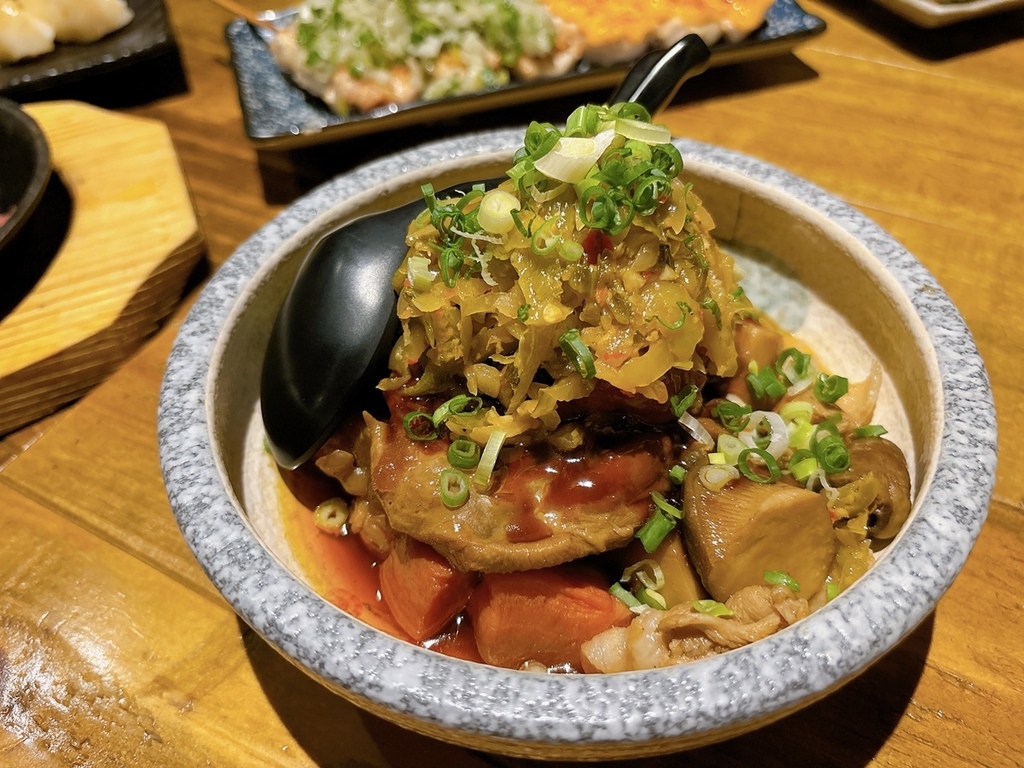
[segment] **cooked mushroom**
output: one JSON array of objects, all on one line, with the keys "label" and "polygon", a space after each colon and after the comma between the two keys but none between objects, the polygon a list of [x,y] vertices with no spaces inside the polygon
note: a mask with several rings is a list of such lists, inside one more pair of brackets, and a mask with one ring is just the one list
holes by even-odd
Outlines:
[{"label": "cooked mushroom", "polygon": [[764,584],[764,571],[783,571],[799,584],[799,597],[808,598],[821,589],[834,559],[837,543],[824,496],[805,489],[782,483],[762,484],[741,477],[718,491],[711,491],[702,484],[699,471],[691,471],[684,482],[685,504],[683,521],[687,547],[697,571],[711,596],[722,603],[743,587]]},{"label": "cooked mushroom", "polygon": [[882,437],[853,438],[849,443],[850,469],[830,476],[829,481],[832,485],[840,487],[861,479],[870,473],[877,482],[878,492],[870,508],[871,513],[867,527],[868,533],[875,539],[890,539],[898,533],[909,514],[911,507],[910,491],[911,483],[906,459],[901,449],[894,443]]}]

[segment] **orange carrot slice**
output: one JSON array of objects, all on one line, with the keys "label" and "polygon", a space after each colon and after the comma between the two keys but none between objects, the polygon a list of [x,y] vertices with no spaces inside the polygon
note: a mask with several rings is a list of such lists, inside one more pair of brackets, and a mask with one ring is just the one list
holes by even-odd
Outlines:
[{"label": "orange carrot slice", "polygon": [[479,652],[486,663],[509,668],[518,668],[528,661],[538,662],[548,667],[569,665],[576,670],[582,669],[580,645],[610,626],[625,626],[633,616],[626,606],[609,593],[607,579],[597,570],[576,563],[549,568],[523,572],[486,574],[473,592],[468,608]]},{"label": "orange carrot slice", "polygon": [[398,536],[388,555],[379,567],[381,593],[397,624],[416,642],[437,635],[466,605],[476,580],[476,574],[459,572],[442,556],[429,546],[406,536]]}]

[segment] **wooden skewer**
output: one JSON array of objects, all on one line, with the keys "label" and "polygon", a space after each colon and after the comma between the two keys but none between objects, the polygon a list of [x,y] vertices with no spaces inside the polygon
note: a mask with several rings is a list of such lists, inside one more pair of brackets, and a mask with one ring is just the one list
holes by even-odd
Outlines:
[{"label": "wooden skewer", "polygon": [[254,26],[273,31],[277,28],[270,22],[264,19],[258,17],[256,12],[231,0],[210,0],[215,4],[227,11],[241,17]]}]

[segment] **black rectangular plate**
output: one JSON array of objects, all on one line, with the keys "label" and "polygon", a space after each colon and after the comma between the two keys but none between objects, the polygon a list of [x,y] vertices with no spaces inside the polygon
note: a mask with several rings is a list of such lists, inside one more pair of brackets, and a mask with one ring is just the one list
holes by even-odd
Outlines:
[{"label": "black rectangular plate", "polygon": [[[601,68],[582,61],[575,70],[562,76],[509,84],[495,89],[436,100],[381,107],[371,112],[341,116],[294,84],[278,67],[267,45],[268,31],[257,29],[240,18],[227,25],[226,33],[236,77],[246,134],[261,149],[287,149],[325,143],[364,134],[435,121],[470,113],[614,86],[628,70],[628,64]],[[800,42],[825,31],[825,21],[806,12],[793,0],[777,0],[768,12],[764,25],[749,37],[737,43],[719,43],[712,47],[711,67],[765,58],[790,51]]]},{"label": "black rectangular plate", "polygon": [[16,99],[43,91],[49,88],[70,83],[146,60],[176,48],[163,0],[128,0],[128,4],[135,14],[133,20],[126,26],[91,44],[57,44],[55,50],[47,54],[12,64],[0,65],[0,94]]}]

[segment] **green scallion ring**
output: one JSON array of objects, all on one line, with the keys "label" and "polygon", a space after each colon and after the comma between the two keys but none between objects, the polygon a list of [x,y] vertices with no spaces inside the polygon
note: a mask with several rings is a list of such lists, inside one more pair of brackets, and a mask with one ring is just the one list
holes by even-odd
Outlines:
[{"label": "green scallion ring", "polygon": [[446,468],[441,471],[439,478],[439,490],[441,499],[445,506],[453,509],[459,507],[467,501],[469,496],[469,485],[464,475],[456,469]]},{"label": "green scallion ring", "polygon": [[837,400],[848,392],[848,381],[845,377],[832,375],[830,376],[822,373],[815,379],[814,388],[814,395],[821,403],[835,403]]},{"label": "green scallion ring", "polygon": [[481,447],[475,442],[467,438],[458,438],[449,445],[447,455],[449,463],[453,466],[462,469],[473,469],[478,465],[481,454]]},{"label": "green scallion ring", "polygon": [[[742,475],[748,479],[761,484],[770,484],[778,481],[781,476],[781,471],[775,458],[764,449],[755,447],[746,449],[739,454],[737,467]],[[767,477],[759,473],[750,463],[751,456],[756,456],[761,459],[769,473]]]},{"label": "green scallion ring", "polygon": [[727,400],[722,400],[713,407],[712,413],[727,430],[733,433],[740,433],[748,426],[752,410],[750,406],[737,403]]},{"label": "green scallion ring", "polygon": [[592,352],[583,341],[577,329],[570,329],[561,335],[558,339],[560,345],[572,365],[583,379],[589,379],[596,375],[595,363]]},{"label": "green scallion ring", "polygon": [[840,473],[850,468],[850,457],[849,452],[842,438],[837,435],[829,435],[824,438],[813,442],[813,453],[823,471],[827,474]]},{"label": "green scallion ring", "polygon": [[427,441],[435,439],[438,437],[437,427],[432,420],[431,415],[423,411],[418,410],[407,413],[403,418],[403,428],[406,434],[410,439],[420,441]]},{"label": "green scallion ring", "polygon": [[482,398],[465,394],[460,394],[449,399],[434,411],[430,418],[435,427],[439,427],[449,416],[474,416],[481,410],[483,403]]}]

